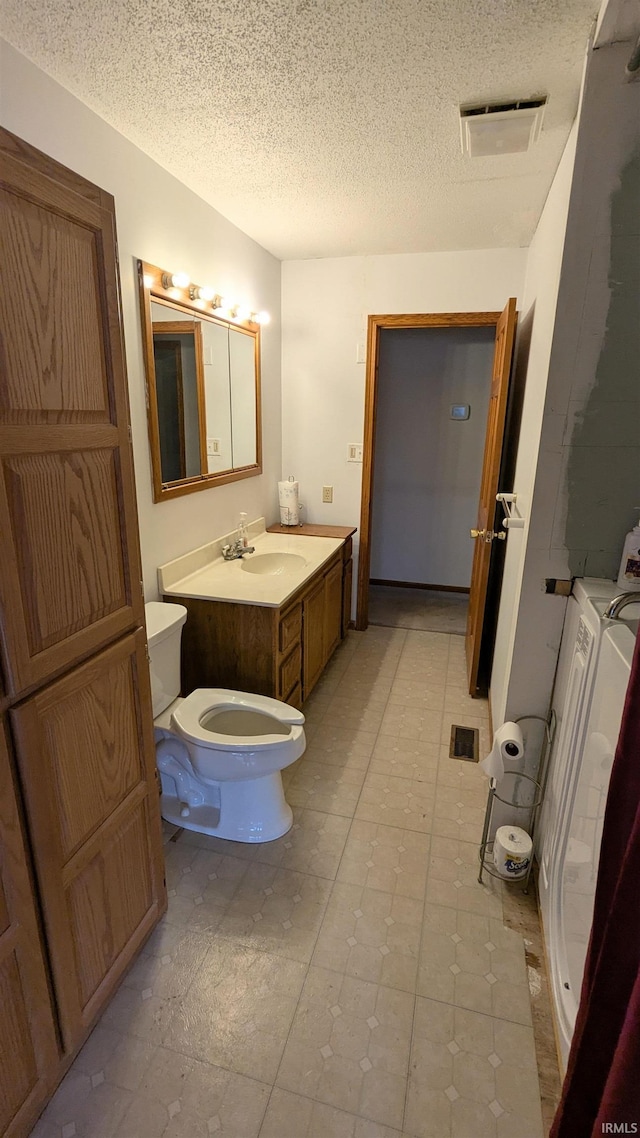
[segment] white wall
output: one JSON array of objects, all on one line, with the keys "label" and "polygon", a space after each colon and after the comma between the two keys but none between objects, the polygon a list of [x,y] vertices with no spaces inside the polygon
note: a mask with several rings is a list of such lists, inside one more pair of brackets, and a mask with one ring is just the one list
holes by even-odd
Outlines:
[{"label": "white wall", "polygon": [[[147,599],[157,596],[156,566],[233,529],[240,509],[247,511],[250,520],[264,514],[270,522],[277,518],[276,484],[281,468],[280,310],[280,265],[278,261],[165,171],[90,110],[4,42],[0,40],[1,122],[11,131],[114,195],[116,206],[122,298],[145,591]],[[263,475],[154,505],[152,499],[136,265],[137,257],[172,271],[185,270],[196,283],[213,285],[220,292],[247,302],[254,309],[267,309],[273,321],[262,330]]]},{"label": "white wall", "polygon": [[[469,538],[469,528],[476,524],[494,353],[495,328],[431,328],[383,329],[380,334],[371,537],[371,578],[394,581],[469,588],[474,545]],[[467,420],[451,419],[451,405],[469,405],[470,412]]]},{"label": "white wall", "polygon": [[[505,720],[507,694],[522,587],[522,580],[528,546],[533,490],[537,467],[552,342],[575,156],[577,129],[574,125],[529,251],[524,291],[520,307],[518,338],[516,344],[516,371],[524,381],[521,426],[514,482],[518,511],[525,519],[525,529],[510,529],[506,543],[505,562],[490,688],[493,721],[497,726]],[[565,600],[552,596],[549,605],[564,612]]]},{"label": "white wall", "polygon": [[[565,605],[562,599],[543,593],[544,578],[586,575],[614,578],[624,538],[638,500],[640,393],[637,377],[640,337],[640,85],[625,82],[624,67],[631,51],[628,43],[600,48],[589,55],[578,126],[576,155],[554,324],[548,301],[553,293],[570,173],[570,151],[565,156],[531,250],[526,295],[536,302],[527,394],[536,405],[527,422],[541,424],[534,484],[531,478],[535,455],[521,449],[515,490],[523,489],[523,505],[530,519],[521,539],[523,546],[503,593],[492,687],[494,722],[526,713],[547,714]],[[518,551],[514,544],[509,551],[514,562]],[[538,329],[539,314],[544,312],[543,327]]]},{"label": "white wall", "polygon": [[[364,414],[364,346],[368,314],[501,310],[510,296],[520,296],[523,287],[527,253],[523,248],[481,251],[340,258],[285,262],[282,267],[283,344],[282,367],[283,399],[283,476],[294,475],[300,482],[300,496],[307,508],[307,518],[318,523],[359,525],[362,465],[347,462],[348,444],[362,442]],[[333,505],[321,504],[322,485],[334,485]],[[357,362],[357,349],[363,362]]]}]

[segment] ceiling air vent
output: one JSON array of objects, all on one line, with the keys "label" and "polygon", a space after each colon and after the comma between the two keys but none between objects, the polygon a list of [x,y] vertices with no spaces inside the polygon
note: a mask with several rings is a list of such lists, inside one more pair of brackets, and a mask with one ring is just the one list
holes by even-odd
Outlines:
[{"label": "ceiling air vent", "polygon": [[499,104],[485,104],[460,108],[461,141],[463,153],[471,157],[481,157],[526,151],[539,137],[547,96]]}]

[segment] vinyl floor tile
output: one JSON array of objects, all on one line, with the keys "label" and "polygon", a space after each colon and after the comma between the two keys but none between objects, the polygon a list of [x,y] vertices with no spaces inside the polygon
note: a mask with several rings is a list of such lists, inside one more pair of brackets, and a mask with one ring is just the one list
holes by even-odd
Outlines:
[{"label": "vinyl floor tile", "polygon": [[261,951],[309,963],[331,891],[331,882],[320,877],[255,862],[236,894],[219,926],[220,937]]},{"label": "vinyl floor tile", "polygon": [[414,898],[420,902],[424,896],[428,868],[429,836],[410,830],[359,820],[354,820],[344,850],[337,876],[338,881]]},{"label": "vinyl floor tile", "polygon": [[241,944],[221,940],[212,947],[186,997],[178,1003],[163,1033],[163,1045],[185,1055],[267,1083],[273,1083],[294,1015],[306,972],[304,964],[283,957],[257,951]]},{"label": "vinyl floor tile", "polygon": [[277,1077],[277,1086],[303,1093],[309,1097],[393,1128],[400,1128],[402,1123],[415,999],[407,993],[395,991],[323,968],[312,967],[309,972]]},{"label": "vinyl floor tile", "polygon": [[403,1138],[398,1131],[358,1116],[275,1086],[272,1093],[259,1138]]},{"label": "vinyl floor tile", "polygon": [[317,941],[312,963],[319,966],[336,969],[350,976],[410,992],[415,992],[423,904],[420,900],[340,882],[336,882]]},{"label": "vinyl floor tile", "polygon": [[412,779],[433,785],[437,778],[440,748],[438,744],[420,741],[394,736],[379,736],[371,757],[369,769],[371,773]]},{"label": "vinyl floor tile", "polygon": [[415,780],[370,772],[366,777],[355,815],[358,820],[376,822],[380,824],[415,830],[424,833],[430,832],[432,827],[434,796],[432,787],[428,784]]},{"label": "vinyl floor tile", "polygon": [[287,788],[287,794],[290,805],[308,807],[314,810],[349,817],[353,817],[365,777],[365,771],[347,767],[339,767],[306,759]]}]

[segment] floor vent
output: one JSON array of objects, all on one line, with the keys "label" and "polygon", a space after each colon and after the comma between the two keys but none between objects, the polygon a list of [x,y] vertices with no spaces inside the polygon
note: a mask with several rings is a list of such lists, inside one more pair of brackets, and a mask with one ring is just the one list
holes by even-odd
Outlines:
[{"label": "floor vent", "polygon": [[478,728],[469,728],[453,724],[451,729],[450,746],[449,754],[451,758],[472,762],[478,762],[479,758],[479,732]]}]

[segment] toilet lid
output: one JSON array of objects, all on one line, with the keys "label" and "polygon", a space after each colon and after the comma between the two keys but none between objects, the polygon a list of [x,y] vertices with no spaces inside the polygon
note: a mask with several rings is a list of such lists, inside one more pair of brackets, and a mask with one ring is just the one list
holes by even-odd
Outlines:
[{"label": "toilet lid", "polygon": [[[180,703],[173,713],[172,720],[182,736],[202,746],[210,746],[220,750],[236,751],[240,748],[265,750],[279,748],[293,740],[299,739],[305,719],[304,714],[296,709],[280,701],[260,695],[224,689],[196,689]],[[233,710],[253,712],[268,716],[282,724],[291,726],[291,734],[238,735],[218,734],[208,725],[205,729],[201,723],[202,719],[213,713]]]}]

